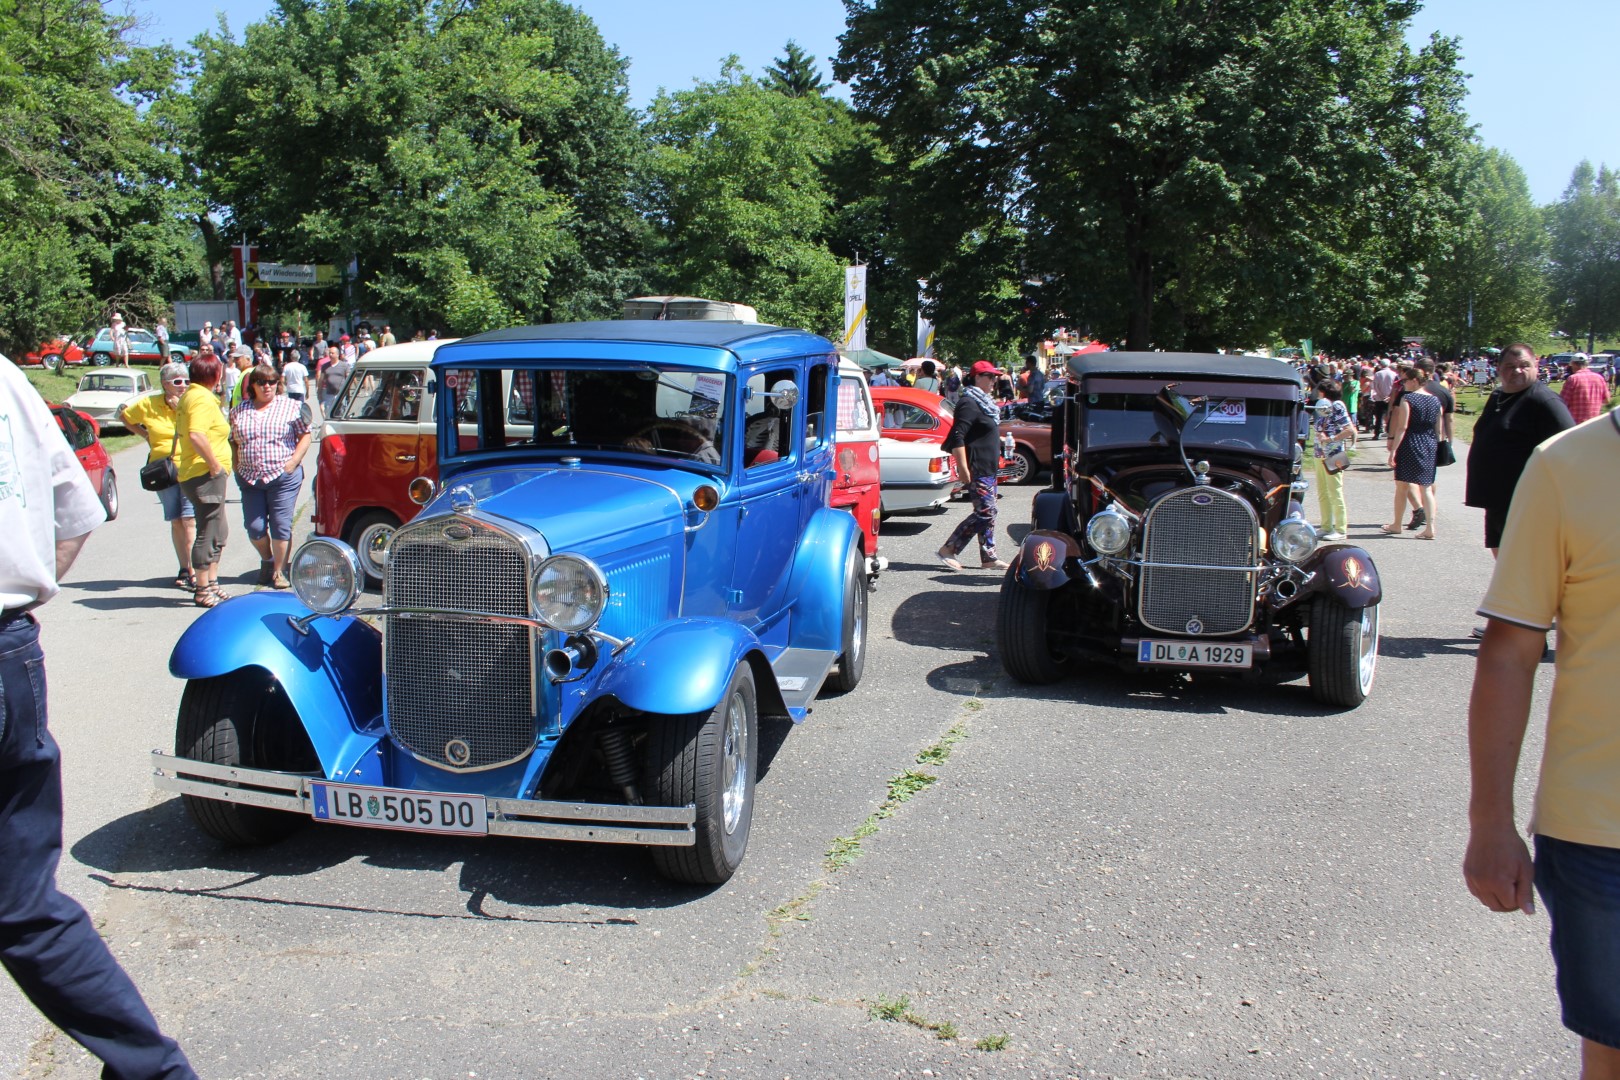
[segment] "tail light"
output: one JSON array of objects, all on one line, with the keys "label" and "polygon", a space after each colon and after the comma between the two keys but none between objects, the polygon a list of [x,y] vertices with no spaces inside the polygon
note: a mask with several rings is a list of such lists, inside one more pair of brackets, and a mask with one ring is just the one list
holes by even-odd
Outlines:
[{"label": "tail light", "polygon": [[931,474],[942,473],[946,471],[946,462],[950,459],[942,455],[930,459],[928,467]]}]

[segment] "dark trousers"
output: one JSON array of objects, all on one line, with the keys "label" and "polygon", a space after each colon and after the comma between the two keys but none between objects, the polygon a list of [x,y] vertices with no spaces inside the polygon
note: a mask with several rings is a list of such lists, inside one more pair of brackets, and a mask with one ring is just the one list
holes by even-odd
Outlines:
[{"label": "dark trousers", "polygon": [[997,558],[996,551],[995,525],[997,510],[997,479],[992,476],[975,478],[970,487],[970,497],[972,509],[965,519],[956,527],[944,545],[944,549],[954,554],[962,552],[975,536],[979,538],[981,561],[990,561]]},{"label": "dark trousers", "polygon": [[1371,406],[1371,413],[1372,435],[1377,438],[1382,436],[1387,415],[1389,411],[1389,401],[1372,401]]},{"label": "dark trousers", "polygon": [[164,1036],[131,980],[111,954],[82,907],[56,889],[56,872],[62,845],[62,799],[59,751],[47,728],[45,667],[36,624],[30,615],[0,621],[0,869],[0,961],[26,995],[46,1017],[106,1064],[102,1076],[119,1080],[196,1077],[176,1042]]}]

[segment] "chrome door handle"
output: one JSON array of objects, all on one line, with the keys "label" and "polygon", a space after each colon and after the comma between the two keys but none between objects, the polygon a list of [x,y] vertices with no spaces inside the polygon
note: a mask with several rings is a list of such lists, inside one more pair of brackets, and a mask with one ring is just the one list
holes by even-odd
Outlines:
[{"label": "chrome door handle", "polygon": [[403,463],[414,462],[417,460],[417,455],[413,454],[397,454],[395,460]]}]

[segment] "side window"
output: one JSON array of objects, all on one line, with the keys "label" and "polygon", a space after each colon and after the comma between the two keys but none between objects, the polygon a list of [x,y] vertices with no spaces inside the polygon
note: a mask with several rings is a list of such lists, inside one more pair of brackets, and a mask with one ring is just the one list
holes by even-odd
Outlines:
[{"label": "side window", "polygon": [[838,386],[837,426],[839,431],[866,431],[871,425],[868,400],[859,379],[841,377]]},{"label": "side window", "polygon": [[146,346],[155,348],[156,340],[154,335],[148,331],[140,330],[132,331],[128,335],[132,346]]},{"label": "side window", "polygon": [[829,393],[832,367],[825,363],[817,363],[810,368],[807,388],[803,388],[806,405],[806,425],[804,445],[807,452],[820,445],[824,439],[833,436],[826,426]]},{"label": "side window", "polygon": [[413,421],[419,418],[425,393],[421,373],[415,370],[372,370],[351,379],[346,388],[345,399],[340,405],[339,414],[346,419],[381,421]]},{"label": "side window", "polygon": [[902,408],[899,427],[908,430],[932,430],[937,427],[937,420],[926,411],[915,405],[905,404]]},{"label": "side window", "polygon": [[784,381],[794,381],[796,373],[791,369],[773,369],[754,372],[747,377],[748,392],[745,407],[744,449],[744,468],[753,468],[791,457],[791,443],[793,416],[792,410],[784,410],[768,395],[773,387]]}]

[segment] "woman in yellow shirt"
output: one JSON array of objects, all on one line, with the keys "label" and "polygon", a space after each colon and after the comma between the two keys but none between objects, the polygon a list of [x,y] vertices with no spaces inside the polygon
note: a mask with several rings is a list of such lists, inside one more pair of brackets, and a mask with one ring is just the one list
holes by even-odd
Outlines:
[{"label": "woman in yellow shirt", "polygon": [[[172,455],[178,468],[179,451],[176,428],[178,402],[189,384],[189,374],[185,364],[165,363],[160,370],[160,391],[141,397],[121,408],[120,418],[129,432],[147,440],[149,447],[148,465]],[[156,492],[163,507],[164,520],[170,524],[172,541],[180,569],[175,580],[176,587],[195,592],[195,579],[190,566],[190,552],[195,540],[195,522],[194,509],[177,484]]]},{"label": "woman in yellow shirt", "polygon": [[196,532],[190,559],[196,581],[195,604],[210,609],[229,597],[217,584],[217,568],[228,534],[225,512],[226,480],[233,464],[229,425],[216,392],[224,368],[218,358],[206,352],[189,364],[190,384],[178,401],[176,416],[178,439],[178,474],[181,491],[194,507]]}]

